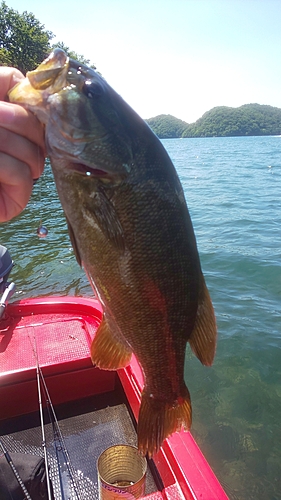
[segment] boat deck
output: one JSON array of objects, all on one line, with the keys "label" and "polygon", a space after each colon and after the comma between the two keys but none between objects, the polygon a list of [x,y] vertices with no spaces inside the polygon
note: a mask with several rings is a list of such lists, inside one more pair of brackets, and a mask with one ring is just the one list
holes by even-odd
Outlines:
[{"label": "boat deck", "polygon": [[[27,306],[19,309],[10,304],[7,319],[1,322],[0,333],[0,396],[1,400],[0,421],[0,432],[1,440],[9,453],[26,453],[44,457],[36,375],[37,358],[45,380],[70,460],[76,491],[71,487],[71,499],[98,499],[98,482],[96,462],[99,456],[107,447],[117,444],[137,445],[137,437],[134,419],[129,409],[117,372],[106,372],[93,367],[89,355],[89,347],[101,320],[101,308],[97,302],[95,315],[93,315],[93,300],[90,304],[91,309],[87,315],[87,307],[81,315],[81,309],[74,301],[65,307],[64,300],[60,305],[58,313],[52,304],[52,312],[41,309],[43,300],[39,308],[37,302],[32,304],[32,310]],[[50,474],[56,500],[61,500],[61,488],[54,441],[53,426],[46,406],[44,413],[46,444]],[[148,467],[146,486],[146,495],[159,491]]]},{"label": "boat deck", "polygon": [[[98,489],[98,480],[96,464],[98,457],[106,448],[115,444],[123,444],[136,445],[137,438],[135,428],[125,403],[121,403],[108,407],[102,408],[109,400],[114,404],[116,397],[116,392],[97,398],[88,398],[80,402],[75,408],[71,405],[64,405],[60,408],[56,408],[56,413],[59,418],[59,425],[70,460],[70,464],[73,475],[78,497],[70,481],[71,499],[94,500],[99,498]],[[38,413],[19,418],[14,421],[9,420],[1,423],[1,439],[9,452],[33,454],[39,456],[44,456],[42,445],[42,434],[39,422],[39,417]],[[51,423],[46,423],[45,428],[46,446],[48,457],[48,463],[50,467],[50,475],[56,500],[61,500],[60,481],[54,442],[53,428]],[[146,482],[146,494],[150,494],[158,490],[149,467]],[[48,413],[44,420],[48,422]]]}]

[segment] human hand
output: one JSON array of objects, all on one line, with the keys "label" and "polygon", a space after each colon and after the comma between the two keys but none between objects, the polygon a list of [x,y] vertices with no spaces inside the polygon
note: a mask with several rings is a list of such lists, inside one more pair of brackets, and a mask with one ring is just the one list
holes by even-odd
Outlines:
[{"label": "human hand", "polygon": [[24,77],[21,72],[14,68],[4,67],[0,67],[0,223],[7,221],[16,216],[24,209],[31,195],[33,184],[33,179],[39,178],[43,171],[45,156],[45,152],[44,131],[42,126],[35,116],[21,106],[3,101],[7,99],[7,94],[10,89]]}]

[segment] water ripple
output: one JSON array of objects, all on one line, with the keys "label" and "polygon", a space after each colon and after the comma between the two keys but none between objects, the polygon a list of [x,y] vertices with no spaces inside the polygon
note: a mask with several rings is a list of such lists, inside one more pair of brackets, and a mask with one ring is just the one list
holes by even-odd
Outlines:
[{"label": "water ripple", "polygon": [[[280,427],[281,407],[281,321],[280,314],[281,292],[281,221],[280,198],[281,172],[281,139],[274,137],[250,137],[168,140],[163,142],[174,162],[180,176],[195,229],[202,265],[215,307],[219,334],[219,340],[214,365],[210,368],[203,367],[187,347],[185,377],[191,393],[194,414],[192,431],[215,472],[232,500],[279,500],[281,488],[281,431]],[[56,192],[50,168],[47,164],[44,176],[35,186],[31,200],[23,214],[9,223],[0,225],[0,242],[8,246],[16,265],[11,273],[18,286],[17,297],[55,294],[92,295],[92,291],[83,272],[77,264],[69,239],[65,220]],[[40,218],[50,231],[45,240],[37,239],[36,232]]]}]

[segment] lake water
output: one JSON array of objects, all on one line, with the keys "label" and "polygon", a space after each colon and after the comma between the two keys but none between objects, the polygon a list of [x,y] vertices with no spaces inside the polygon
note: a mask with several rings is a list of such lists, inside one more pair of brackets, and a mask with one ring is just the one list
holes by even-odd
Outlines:
[{"label": "lake water", "polygon": [[[164,140],[164,144],[174,162],[182,182],[195,230],[202,266],[215,308],[219,334],[218,348],[214,364],[211,368],[203,367],[187,348],[185,375],[193,402],[193,422],[192,433],[231,499],[248,500],[281,500],[281,319],[280,315],[281,297],[281,137],[250,137],[246,138],[223,138]],[[23,214],[9,223],[0,225],[0,242],[7,246],[16,264],[11,275],[17,286],[16,298],[55,294],[76,295],[92,295],[92,291],[84,274],[77,265],[70,243],[63,214],[58,200],[49,165],[44,175],[36,186],[29,204]],[[37,239],[36,232],[41,217],[50,232],[46,239]]]}]

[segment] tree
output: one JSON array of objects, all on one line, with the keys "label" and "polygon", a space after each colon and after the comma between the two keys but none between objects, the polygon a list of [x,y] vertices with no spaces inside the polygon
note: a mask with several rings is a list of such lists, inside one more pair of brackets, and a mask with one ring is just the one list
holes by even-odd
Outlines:
[{"label": "tree", "polygon": [[50,51],[50,41],[54,36],[52,32],[45,30],[45,28],[35,17],[32,13],[23,12],[22,14],[15,10],[10,8],[2,1],[0,8],[0,65],[13,65],[25,74],[29,70],[33,69],[40,64]]},{"label": "tree", "polygon": [[258,136],[269,135],[281,135],[281,109],[267,105],[260,105],[255,103],[251,103],[235,108],[220,106],[214,108],[208,111],[194,123],[188,124],[170,115],[159,115],[153,118],[148,119],[147,122],[157,136],[161,138],[174,138],[181,137],[185,138],[208,137]]},{"label": "tree", "polygon": [[243,136],[280,135],[281,131],[281,109],[266,105],[260,105],[255,103],[251,103],[237,108],[222,106],[216,107],[208,111],[194,123],[187,126],[181,137],[214,137],[237,136]]},{"label": "tree", "polygon": [[172,116],[173,115],[167,115],[163,114],[146,120],[148,124],[159,138],[177,138],[182,136],[184,130],[186,129],[187,123],[179,119]]},{"label": "tree", "polygon": [[[27,13],[26,11],[21,14],[17,11],[8,7],[4,1],[0,4],[0,65],[17,67],[24,74],[28,71],[35,69],[47,56],[54,48],[59,47],[66,52],[68,56],[79,61],[89,66],[90,61],[65,46],[63,42],[59,42],[51,46],[50,41],[56,36],[50,31],[46,30],[44,25],[39,22],[32,13]],[[89,67],[96,69],[93,64]]]}]

